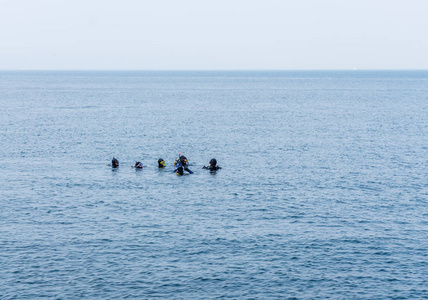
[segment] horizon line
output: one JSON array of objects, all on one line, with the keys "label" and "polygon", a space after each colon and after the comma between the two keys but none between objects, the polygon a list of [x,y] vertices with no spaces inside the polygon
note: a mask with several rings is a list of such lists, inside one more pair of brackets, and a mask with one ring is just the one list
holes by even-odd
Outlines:
[{"label": "horizon line", "polygon": [[353,68],[349,69],[0,69],[0,72],[75,72],[141,72],[294,72],[317,71],[381,71],[428,71],[428,67],[427,69],[364,69]]}]

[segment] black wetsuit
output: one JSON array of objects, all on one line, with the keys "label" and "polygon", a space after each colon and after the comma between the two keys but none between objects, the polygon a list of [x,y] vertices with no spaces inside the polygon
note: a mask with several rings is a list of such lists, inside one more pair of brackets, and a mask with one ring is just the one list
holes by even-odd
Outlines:
[{"label": "black wetsuit", "polygon": [[216,165],[212,166],[214,165],[210,165],[208,166],[204,166],[203,169],[207,169],[211,171],[216,171],[222,168]]},{"label": "black wetsuit", "polygon": [[119,165],[119,161],[115,158],[113,157],[111,166],[114,168],[117,168]]},{"label": "black wetsuit", "polygon": [[158,168],[165,168],[165,161],[163,159],[159,159],[158,162]]}]

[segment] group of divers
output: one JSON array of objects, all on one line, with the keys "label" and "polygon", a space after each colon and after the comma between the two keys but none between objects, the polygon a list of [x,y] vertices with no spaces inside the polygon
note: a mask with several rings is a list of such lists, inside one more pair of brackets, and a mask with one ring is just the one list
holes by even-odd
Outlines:
[{"label": "group of divers", "polygon": [[[189,169],[189,162],[187,158],[180,153],[179,158],[175,160],[173,165],[175,169],[174,173],[178,175],[184,175],[185,170],[188,174],[194,174],[192,173],[194,172]],[[217,161],[214,157],[210,161],[208,166],[204,166],[202,169],[206,169],[210,171],[211,172],[215,172],[220,169],[222,168],[217,165]],[[118,168],[119,166],[119,162],[117,159],[113,157],[112,161],[110,166],[113,168]],[[166,166],[164,159],[160,158],[158,160],[158,168],[165,168]],[[137,161],[132,167],[137,169],[141,169],[145,166],[139,161]]]}]

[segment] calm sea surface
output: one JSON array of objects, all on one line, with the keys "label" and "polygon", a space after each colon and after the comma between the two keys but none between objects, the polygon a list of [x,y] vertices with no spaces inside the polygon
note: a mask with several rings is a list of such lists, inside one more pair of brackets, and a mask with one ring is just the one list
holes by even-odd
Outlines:
[{"label": "calm sea surface", "polygon": [[[200,299],[428,299],[428,71],[344,72],[0,72],[0,299],[147,299],[151,298]],[[180,152],[189,159],[194,175],[180,176],[174,175],[172,164]],[[202,169],[214,156],[222,169],[214,174]],[[122,163],[117,170],[106,166],[114,156]],[[162,156],[168,168],[159,171],[156,160]],[[130,167],[138,160],[147,167],[139,171]]]}]

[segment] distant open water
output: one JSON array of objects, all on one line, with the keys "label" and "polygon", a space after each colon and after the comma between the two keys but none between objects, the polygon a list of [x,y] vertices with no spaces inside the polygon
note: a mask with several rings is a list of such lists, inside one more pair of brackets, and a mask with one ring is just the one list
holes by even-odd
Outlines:
[{"label": "distant open water", "polygon": [[[147,299],[151,298],[198,299],[428,299],[428,71],[350,72],[0,72],[0,299]],[[172,163],[180,152],[189,159],[194,175],[179,177],[172,173]],[[201,169],[214,156],[223,169],[214,174]],[[114,155],[122,164],[116,171],[107,166]],[[158,171],[156,160],[161,157],[166,160],[167,169]],[[138,160],[148,167],[140,171],[130,167]]]}]

